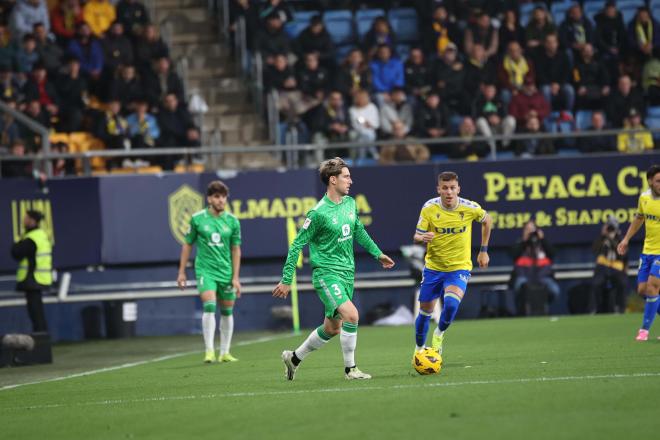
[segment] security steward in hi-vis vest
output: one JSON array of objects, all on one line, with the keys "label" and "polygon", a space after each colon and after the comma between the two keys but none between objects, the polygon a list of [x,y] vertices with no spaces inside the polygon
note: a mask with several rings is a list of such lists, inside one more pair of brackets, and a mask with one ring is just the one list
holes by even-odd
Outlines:
[{"label": "security steward in hi-vis vest", "polygon": [[20,240],[13,245],[11,250],[12,256],[19,264],[16,276],[17,284],[16,289],[25,292],[27,303],[28,313],[33,325],[33,332],[47,332],[47,326],[41,292],[52,284],[52,245],[45,231],[38,226],[43,218],[42,212],[32,210],[27,212],[24,219],[25,233]]}]

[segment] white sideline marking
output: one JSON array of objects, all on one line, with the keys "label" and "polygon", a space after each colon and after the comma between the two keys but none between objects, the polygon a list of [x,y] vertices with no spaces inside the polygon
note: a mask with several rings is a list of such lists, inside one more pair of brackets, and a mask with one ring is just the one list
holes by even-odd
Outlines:
[{"label": "white sideline marking", "polygon": [[660,371],[651,373],[619,374],[552,377],[543,377],[516,379],[485,380],[454,382],[442,382],[423,384],[416,384],[385,386],[362,386],[358,387],[330,388],[311,390],[270,391],[208,394],[198,395],[166,396],[136,399],[120,399],[73,403],[62,403],[17,407],[0,408],[0,411],[46,409],[52,408],[121,405],[140,403],[226,398],[255,397],[291,395],[314,393],[339,393],[369,391],[453,387],[477,385],[523,384],[528,383],[599,380],[659,377]]},{"label": "white sideline marking", "polygon": [[[0,388],[0,392],[6,390],[13,389],[24,386],[64,380],[80,377],[88,376],[111,371],[143,365],[181,357],[197,353],[200,353],[200,349],[195,351],[183,352],[159,357],[147,360],[133,362],[115,366],[109,367],[53,378],[4,386]],[[295,335],[289,334],[283,334],[263,337],[251,340],[241,341],[232,345],[236,346],[244,346],[281,339],[284,339]]]}]

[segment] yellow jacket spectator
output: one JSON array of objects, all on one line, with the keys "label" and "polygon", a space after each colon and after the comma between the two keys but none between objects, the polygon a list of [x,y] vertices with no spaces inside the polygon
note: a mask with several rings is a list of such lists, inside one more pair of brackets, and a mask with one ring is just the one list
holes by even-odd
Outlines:
[{"label": "yellow jacket spectator", "polygon": [[107,0],[91,0],[86,3],[83,9],[83,16],[84,20],[90,27],[93,33],[97,37],[101,37],[110,27],[116,18],[116,13],[115,6]]},{"label": "yellow jacket spectator", "polygon": [[634,108],[632,108],[624,122],[624,131],[617,136],[617,147],[619,152],[634,153],[638,153],[646,150],[650,150],[654,148],[653,138],[651,132],[646,129],[642,123],[640,113]]}]

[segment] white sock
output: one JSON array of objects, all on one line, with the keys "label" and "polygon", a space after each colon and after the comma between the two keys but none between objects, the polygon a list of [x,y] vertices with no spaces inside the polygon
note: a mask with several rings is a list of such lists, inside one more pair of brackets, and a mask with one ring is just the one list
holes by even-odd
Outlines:
[{"label": "white sock", "polygon": [[229,353],[234,326],[234,320],[233,315],[226,316],[221,314],[220,319],[220,356]]},{"label": "white sock", "polygon": [[358,325],[344,321],[340,335],[340,340],[344,361],[345,368],[350,368],[356,366],[355,359],[355,352],[357,341],[357,329]]},{"label": "white sock", "polygon": [[437,326],[434,331],[434,335],[438,336],[442,336],[444,333],[444,331],[440,331],[440,330]]},{"label": "white sock", "polygon": [[296,357],[302,360],[308,355],[312,352],[320,348],[324,345],[330,340],[331,336],[327,335],[321,326],[311,332],[304,342],[294,351]]},{"label": "white sock", "polygon": [[216,322],[215,313],[208,312],[204,312],[202,316],[202,322],[203,336],[205,347],[207,351],[214,350],[214,341]]}]

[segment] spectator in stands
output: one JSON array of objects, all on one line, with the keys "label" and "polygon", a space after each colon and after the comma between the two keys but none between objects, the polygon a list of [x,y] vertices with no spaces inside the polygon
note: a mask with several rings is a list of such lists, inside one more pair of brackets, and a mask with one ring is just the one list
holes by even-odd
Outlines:
[{"label": "spectator in stands", "polygon": [[25,99],[28,101],[39,101],[42,107],[46,110],[49,115],[49,119],[58,114],[59,110],[59,95],[55,84],[49,80],[47,72],[43,64],[37,62],[32,70],[30,78],[24,87]]},{"label": "spectator in stands", "polygon": [[560,288],[554,277],[553,265],[554,249],[545,237],[543,230],[538,228],[534,220],[530,220],[523,226],[522,237],[513,247],[511,251],[514,262],[514,267],[510,283],[516,296],[516,301],[519,306],[519,314],[523,314],[520,305],[525,305],[530,298],[526,298],[534,289],[533,284],[545,289],[548,295],[547,300],[552,301],[558,298],[560,294]]},{"label": "spectator in stands", "polygon": [[403,130],[403,136],[405,136],[411,131],[413,122],[413,111],[412,107],[407,101],[405,90],[399,87],[394,87],[390,93],[389,97],[380,109],[380,117],[381,131],[385,137],[390,137],[394,135],[394,127],[395,123],[400,123]]},{"label": "spectator in stands", "polygon": [[543,48],[539,50],[534,60],[537,82],[547,102],[551,104],[552,109],[556,111],[572,111],[575,99],[575,92],[571,84],[571,65],[567,54],[563,51],[559,50],[559,41],[556,34],[548,34],[545,38]]},{"label": "spectator in stands", "polygon": [[495,57],[489,60],[482,45],[478,44],[474,44],[468,58],[467,57],[465,68],[464,88],[466,97],[466,102],[472,102],[476,97],[479,91],[481,84],[486,83],[493,84],[496,78],[496,67],[492,61]]},{"label": "spectator in stands", "polygon": [[314,143],[326,144],[329,142],[345,142],[349,141],[351,136],[350,121],[344,103],[342,93],[336,90],[330,92],[325,102],[316,109],[315,114],[311,128],[312,134],[312,139]]},{"label": "spectator in stands", "polygon": [[624,129],[617,137],[617,147],[618,151],[626,153],[639,153],[646,150],[650,150],[654,148],[654,143],[652,135],[642,123],[641,114],[636,108],[630,109],[628,117],[624,121]]},{"label": "spectator in stands", "polygon": [[610,0],[605,3],[603,11],[599,12],[596,16],[595,46],[599,53],[602,61],[608,67],[608,71],[611,78],[615,78],[618,72],[618,64],[624,57],[626,51],[628,36],[623,20],[622,14],[616,8],[616,1]]},{"label": "spectator in stands", "polygon": [[550,14],[544,6],[538,6],[532,11],[532,16],[525,30],[525,39],[527,47],[531,49],[540,46],[544,40],[546,35],[552,33],[556,33],[556,27],[552,21]]},{"label": "spectator in stands", "polygon": [[[516,155],[528,158],[537,155],[546,155],[555,153],[555,148],[552,140],[544,138],[543,139],[533,138],[516,141],[514,149]],[[543,133],[539,117],[532,113],[528,116],[523,125],[524,129],[523,134],[538,135]]]},{"label": "spectator in stands", "polygon": [[595,59],[592,44],[586,44],[582,49],[580,57],[576,62],[573,72],[574,87],[576,91],[577,99],[576,106],[580,109],[600,109],[604,108],[604,101],[610,94],[610,79],[607,70],[599,60]]},{"label": "spectator in stands", "polygon": [[111,87],[109,95],[115,98],[121,102],[122,114],[125,114],[129,112],[129,105],[143,95],[144,90],[141,81],[137,78],[135,67],[132,65],[125,65],[120,68],[118,77],[115,78]]},{"label": "spectator in stands", "polygon": [[380,58],[381,46],[388,46],[392,52],[396,46],[396,37],[386,17],[381,16],[374,19],[374,20],[370,29],[364,36],[363,41],[363,50],[369,59],[376,57]]},{"label": "spectator in stands", "polygon": [[69,57],[65,72],[61,74],[56,84],[60,100],[61,111],[60,112],[60,131],[67,132],[81,131],[83,115],[86,105],[88,85],[86,78],[81,73],[81,68],[80,61],[74,57]]},{"label": "spectator in stands", "polygon": [[337,90],[341,92],[344,98],[352,97],[355,92],[360,89],[371,90],[371,70],[368,64],[365,62],[364,55],[360,49],[355,48],[351,50],[342,64],[338,72],[335,86]]},{"label": "spectator in stands", "polygon": [[[349,116],[352,128],[356,135],[356,140],[360,142],[370,142],[376,140],[376,132],[380,127],[380,118],[378,108],[375,104],[371,102],[368,91],[360,90],[355,93],[353,104],[349,109]],[[365,158],[368,150],[376,160],[378,156],[377,150],[373,147],[363,148],[358,149],[357,154],[359,158]]]},{"label": "spectator in stands", "polygon": [[[506,138],[514,133],[516,128],[516,119],[512,116],[508,115],[504,106],[501,100],[497,95],[497,91],[496,86],[492,83],[486,83],[481,85],[480,92],[473,104],[472,116],[476,121],[476,127],[479,133],[484,136],[491,137],[494,133],[501,134],[505,136],[501,144],[505,149],[509,147],[510,140]],[[494,140],[488,142],[491,150],[496,150],[496,144]]]},{"label": "spectator in stands", "polygon": [[273,66],[268,66],[264,76],[265,80],[265,86],[268,91],[277,90],[278,94],[277,104],[281,117],[289,123],[296,124],[300,121],[300,117],[318,104],[318,100],[314,97],[306,97],[300,90],[293,69],[289,66],[287,58],[284,54],[275,55],[275,60]]},{"label": "spectator in stands", "polygon": [[383,95],[389,93],[393,87],[404,87],[404,71],[402,62],[397,58],[392,58],[392,51],[391,47],[385,44],[378,45],[378,47],[375,59],[370,63],[373,85],[373,89],[376,94],[376,98],[379,105],[383,100]]},{"label": "spectator in stands", "polygon": [[[121,150],[122,149],[129,150],[131,147],[128,124],[125,118],[121,114],[121,104],[119,100],[113,97],[107,104],[105,112],[98,122],[94,132],[95,136],[103,141],[107,149]],[[111,169],[120,166],[122,161],[118,158],[115,158],[106,160],[106,165]]]},{"label": "spectator in stands", "polygon": [[468,110],[470,103],[464,89],[465,71],[463,63],[458,60],[456,47],[453,43],[449,43],[446,48],[440,60],[439,59],[434,70],[434,84],[441,96],[444,104],[452,114],[465,114],[469,112]]},{"label": "spectator in stands", "polygon": [[142,35],[135,44],[134,51],[134,56],[136,67],[140,75],[148,73],[151,68],[152,60],[165,57],[169,57],[169,50],[166,44],[158,34],[156,27],[152,24],[148,24],[143,29]]},{"label": "spectator in stands", "polygon": [[161,57],[153,61],[153,68],[143,78],[143,88],[146,93],[146,98],[152,108],[158,107],[167,93],[171,92],[176,94],[179,101],[184,104],[185,100],[183,82],[176,72],[172,69],[169,57]]},{"label": "spectator in stands", "polygon": [[582,7],[577,3],[573,3],[566,13],[566,18],[559,28],[559,34],[562,47],[573,50],[574,56],[579,55],[585,45],[594,43],[594,31],[590,20],[583,15]]},{"label": "spectator in stands", "polygon": [[627,255],[620,255],[616,250],[623,237],[616,218],[610,216],[602,228],[600,236],[595,240],[592,247],[596,260],[592,282],[590,312],[595,313],[623,313],[625,309],[626,290],[628,285],[627,268]]},{"label": "spectator in stands", "polygon": [[34,27],[34,34],[36,42],[36,51],[41,61],[50,75],[56,75],[58,72],[62,64],[63,51],[60,45],[53,41],[47,32],[45,26],[38,22]]},{"label": "spectator in stands", "polygon": [[449,43],[459,41],[458,36],[459,33],[454,25],[450,20],[446,5],[440,4],[434,8],[430,29],[423,35],[427,36],[427,52],[441,57]]},{"label": "spectator in stands", "polygon": [[234,50],[235,44],[235,32],[236,34],[239,19],[243,17],[245,24],[245,33],[247,49],[254,50],[254,36],[259,26],[259,22],[257,6],[252,0],[234,0],[229,3],[229,26],[230,38],[232,50]]},{"label": "spectator in stands", "polygon": [[12,36],[18,41],[26,34],[32,33],[35,24],[42,23],[45,27],[47,32],[50,32],[50,22],[45,0],[19,0],[12,10],[11,21]]},{"label": "spectator in stands", "polygon": [[482,11],[475,13],[474,22],[468,25],[464,35],[464,52],[468,54],[472,53],[472,49],[473,45],[478,44],[482,46],[485,50],[486,59],[498,53],[499,43],[499,34],[496,28],[491,23],[491,19],[488,14]]},{"label": "spectator in stands", "polygon": [[[158,124],[160,128],[160,135],[158,142],[158,147],[200,147],[200,137],[199,130],[196,126],[191,115],[185,107],[179,104],[177,97],[174,93],[168,93],[165,97],[157,118]],[[164,156],[158,163],[165,169],[173,169],[176,159],[174,156]]]},{"label": "spectator in stands", "polygon": [[403,122],[397,120],[392,123],[392,129],[391,138],[395,140],[401,140],[402,144],[381,146],[380,151],[379,164],[386,165],[397,163],[423,163],[427,162],[430,156],[429,150],[424,144],[414,143],[407,136],[407,131]]},{"label": "spectator in stands", "polygon": [[81,23],[78,28],[77,36],[68,43],[68,51],[70,55],[80,60],[81,64],[81,69],[83,73],[89,76],[94,80],[98,80],[102,72],[104,60],[102,48],[99,42],[93,36],[90,27],[85,23]]},{"label": "spectator in stands", "polygon": [[16,47],[12,40],[11,36],[8,29],[6,25],[0,22],[0,65],[5,66],[11,70],[13,70],[16,63]]},{"label": "spectator in stands", "polygon": [[522,47],[516,42],[510,42],[507,52],[503,58],[498,70],[498,78],[502,100],[506,106],[511,102],[512,97],[522,89],[525,78],[530,77],[534,83],[536,79],[534,66],[531,60],[524,56]]},{"label": "spectator in stands", "polygon": [[141,34],[143,29],[150,21],[148,12],[144,5],[137,0],[120,0],[116,5],[116,16],[118,21],[122,24],[127,35],[131,37],[137,37]]},{"label": "spectator in stands", "polygon": [[503,21],[499,31],[499,35],[498,50],[500,55],[502,55],[508,46],[510,42],[515,41],[522,45],[525,41],[525,31],[520,24],[518,14],[516,9],[509,9],[505,11]]},{"label": "spectator in stands", "polygon": [[[75,175],[76,173],[74,160],[68,159],[59,158],[52,161],[52,168],[53,176],[59,177],[69,175]],[[68,144],[61,142],[56,142],[51,144],[51,152],[56,154],[58,153],[63,154],[70,153]]]},{"label": "spectator in stands", "polygon": [[408,59],[404,65],[404,78],[405,88],[414,99],[414,103],[422,99],[421,97],[427,93],[431,89],[432,74],[431,70],[425,59],[422,49],[414,46],[410,51]]},{"label": "spectator in stands", "polygon": [[[27,102],[26,108],[24,112],[25,115],[31,118],[38,123],[49,129],[51,126],[51,121],[49,113],[44,109],[39,101],[35,99]],[[20,136],[25,142],[27,150],[31,152],[36,152],[40,150],[41,146],[41,135],[34,132],[26,126],[22,125],[19,125]]]},{"label": "spectator in stands", "polygon": [[[0,146],[7,146],[12,144],[20,136],[19,126],[13,115],[8,112],[3,112],[0,115]],[[14,110],[17,108],[17,101],[13,98],[4,99],[4,103]]]},{"label": "spectator in stands", "polygon": [[[578,146],[581,152],[588,153],[609,152],[616,151],[616,138],[613,136],[600,135],[596,136],[584,137],[578,139]],[[593,111],[591,118],[591,124],[587,131],[599,132],[607,129],[606,125],[605,114],[601,111]]]},{"label": "spectator in stands", "polygon": [[656,106],[660,105],[660,59],[656,57],[653,57],[645,63],[642,73],[642,85],[644,92],[650,106]]},{"label": "spectator in stands", "polygon": [[[33,178],[32,167],[32,161],[27,160],[23,161],[1,161],[1,178]],[[11,143],[10,152],[10,156],[25,156],[27,153],[25,144],[22,140],[17,138]]]},{"label": "spectator in stands", "polygon": [[39,54],[37,50],[36,40],[33,34],[24,34],[21,47],[16,51],[16,64],[17,72],[21,74],[27,74],[32,71],[33,66],[39,61]]},{"label": "spectator in stands", "polygon": [[630,47],[640,65],[651,57],[654,49],[660,46],[660,26],[657,21],[653,18],[647,7],[640,7],[635,17],[630,23],[628,27],[628,35]]},{"label": "spectator in stands", "polygon": [[528,118],[532,116],[536,117],[540,120],[543,120],[550,115],[550,106],[541,93],[537,89],[534,80],[531,76],[526,76],[524,80],[524,85],[521,91],[514,96],[509,105],[509,114],[515,118],[519,127],[524,127]]},{"label": "spectator in stands", "polygon": [[327,31],[320,15],[314,15],[311,20],[309,26],[300,33],[295,42],[296,52],[299,58],[303,58],[305,54],[313,52],[319,57],[320,63],[328,72],[333,72],[335,68],[335,46],[328,32]]},{"label": "spectator in stands", "polygon": [[59,0],[58,5],[51,11],[52,27],[53,33],[57,36],[59,44],[66,46],[69,40],[75,37],[78,26],[84,21],[83,12],[79,0]]},{"label": "spectator in stands", "polygon": [[12,71],[11,67],[6,65],[0,65],[0,99],[7,101],[13,100],[19,102],[23,102],[23,94],[21,84],[17,77]]},{"label": "spectator in stands", "polygon": [[[129,115],[126,119],[128,126],[128,131],[131,141],[131,147],[134,149],[154,148],[160,135],[160,130],[157,119],[153,115],[148,112],[149,106],[146,99],[138,99],[133,105],[135,112]],[[154,158],[149,158],[148,162]]]},{"label": "spectator in stands", "polygon": [[289,38],[283,28],[283,22],[277,14],[270,14],[267,19],[265,26],[258,30],[255,43],[255,48],[264,58],[265,63],[269,65],[273,64],[275,56],[279,54],[289,54],[292,52]]},{"label": "spectator in stands", "polygon": [[89,26],[93,34],[98,38],[102,38],[105,33],[116,19],[116,10],[114,5],[108,0],[88,0],[83,7],[83,17],[85,21]]},{"label": "spectator in stands", "polygon": [[490,148],[486,142],[473,140],[477,134],[477,130],[474,122],[471,117],[464,117],[460,123],[458,137],[461,139],[450,145],[448,151],[449,158],[456,159],[476,160],[479,158],[484,158],[490,152]]},{"label": "spectator in stands", "polygon": [[124,26],[120,21],[115,21],[111,26],[106,36],[102,41],[104,56],[104,66],[107,70],[108,80],[111,80],[113,75],[120,65],[128,65],[134,63],[133,45],[129,39],[124,33]]},{"label": "spectator in stands", "polygon": [[[446,134],[449,126],[449,116],[447,108],[441,102],[439,94],[432,90],[427,95],[423,104],[418,106],[414,119],[416,135],[421,138],[440,138]],[[442,149],[440,145],[430,145],[429,147],[432,152],[440,152]]]},{"label": "spectator in stands", "polygon": [[318,53],[314,52],[309,52],[304,57],[304,65],[297,73],[297,83],[300,90],[303,94],[305,100],[310,101],[308,105],[311,108],[315,107],[323,101],[326,92],[329,88],[330,77],[327,71],[324,67],[320,66]]},{"label": "spectator in stands", "polygon": [[268,21],[270,17],[277,17],[280,21],[283,24],[293,19],[293,14],[290,6],[286,4],[284,0],[268,0],[261,5],[259,13],[259,19],[266,22]]},{"label": "spectator in stands", "polygon": [[644,116],[644,111],[645,105],[643,95],[637,87],[633,87],[631,79],[628,75],[623,75],[619,77],[617,87],[612,93],[608,101],[608,111],[607,113],[608,119],[614,128],[621,128],[624,124],[624,120],[629,114],[631,109],[635,108]]}]

